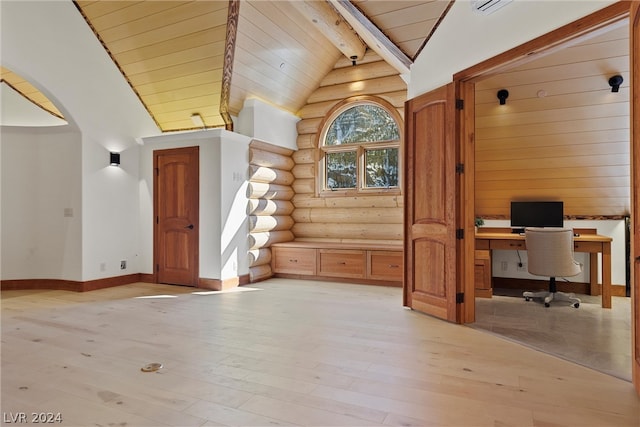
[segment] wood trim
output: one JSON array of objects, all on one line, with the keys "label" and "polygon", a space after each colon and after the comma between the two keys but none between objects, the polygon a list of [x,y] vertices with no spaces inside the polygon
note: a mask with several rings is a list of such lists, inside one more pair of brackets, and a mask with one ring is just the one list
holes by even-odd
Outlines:
[{"label": "wood trim", "polygon": [[341,276],[339,277],[335,276],[333,277],[317,275],[310,276],[308,275],[300,275],[284,273],[275,273],[273,277],[280,278],[288,278],[302,280],[321,281],[345,283],[355,284],[370,285],[393,287],[402,287],[402,282],[398,281],[378,280],[362,278],[352,278]]},{"label": "wood trim", "polygon": [[140,280],[138,281],[149,283],[157,283],[155,274],[150,274],[140,273]]},{"label": "wood trim", "polygon": [[78,292],[83,292],[118,286],[139,282],[143,282],[143,276],[146,280],[150,275],[137,273],[127,275],[98,279],[87,281],[76,281],[56,279],[32,279],[2,280],[0,283],[1,290],[34,290],[38,289],[55,290],[62,290]]},{"label": "wood trim", "polygon": [[248,273],[240,276],[224,279],[198,278],[198,288],[208,289],[218,291],[230,289],[250,283],[249,277]]},{"label": "wood trim", "polygon": [[82,282],[56,279],[21,279],[17,280],[2,280],[0,283],[1,290],[34,290],[39,289],[56,290],[60,290],[80,292],[82,291]]},{"label": "wood trim", "polygon": [[457,208],[457,227],[463,229],[466,238],[458,241],[458,247],[459,255],[457,261],[457,267],[460,273],[457,286],[459,291],[467,295],[464,303],[458,306],[458,310],[463,310],[459,315],[463,324],[475,322],[475,304],[473,295],[478,292],[475,288],[475,265],[470,260],[470,255],[475,253],[475,239],[471,239],[475,230],[475,119],[474,108],[467,108],[471,105],[475,105],[475,83],[462,81],[455,84],[456,100],[461,99],[463,103],[463,108],[457,111],[458,131],[456,135],[458,140],[456,145],[459,151],[457,158],[458,163],[463,165],[463,172],[456,175],[459,187],[456,191],[460,196],[456,198]]},{"label": "wood trim", "polygon": [[[627,217],[624,215],[565,215],[564,218],[566,220],[588,220],[592,221],[605,220],[625,220]],[[487,220],[509,220],[509,216],[505,215],[481,215],[480,218]]]},{"label": "wood trim", "polygon": [[357,242],[350,243],[348,242],[332,242],[310,241],[297,241],[293,241],[273,244],[272,247],[276,247],[297,248],[302,249],[306,248],[313,249],[333,249],[356,250],[390,251],[394,251],[399,252],[403,250],[403,246],[400,241],[396,244],[363,243]]},{"label": "wood trim", "polygon": [[[24,99],[34,105],[38,108],[45,111],[53,116],[62,120],[66,121],[62,114],[56,112],[51,109],[46,107],[40,103],[37,102],[16,87],[4,78],[0,78],[0,82],[5,84],[18,94]],[[18,75],[15,72],[14,75]],[[29,83],[26,80],[25,83]]]},{"label": "wood trim", "polygon": [[451,8],[455,2],[455,0],[449,0],[449,3],[443,12],[438,19],[438,20],[431,30],[430,32],[424,40],[422,44],[418,49],[412,59],[415,63],[415,60],[420,54],[426,45],[430,40],[437,29],[448,14]]},{"label": "wood trim", "polygon": [[631,117],[631,139],[630,156],[632,160],[631,165],[631,234],[630,238],[631,250],[630,258],[631,262],[631,282],[632,314],[631,318],[632,330],[632,379],[636,392],[640,397],[640,256],[640,165],[640,83],[640,30],[640,6],[639,2],[633,2],[630,11],[630,52],[632,88]]},{"label": "wood trim", "polygon": [[607,7],[527,42],[459,72],[453,75],[454,81],[469,81],[479,79],[483,79],[495,74],[501,73],[508,69],[534,60],[565,47],[570,42],[577,42],[588,36],[591,36],[615,23],[621,23],[629,14],[630,1],[620,1]]},{"label": "wood trim", "polygon": [[235,52],[235,46],[237,38],[237,31],[240,7],[240,0],[229,0],[225,47],[224,61],[221,91],[220,105],[219,109],[221,117],[225,123],[225,129],[229,131],[233,131],[233,121],[229,112],[229,106],[232,76],[233,72],[233,64]]},{"label": "wood trim", "polygon": [[[152,283],[156,283],[155,274],[138,273],[99,279],[87,281],[76,281],[56,279],[28,279],[6,280],[0,281],[0,290],[61,290],[79,292],[84,292],[130,284],[139,282]],[[198,287],[217,290],[222,290],[244,285],[249,284],[249,274],[239,276],[225,280],[200,278]],[[219,288],[214,289],[215,285]]]}]

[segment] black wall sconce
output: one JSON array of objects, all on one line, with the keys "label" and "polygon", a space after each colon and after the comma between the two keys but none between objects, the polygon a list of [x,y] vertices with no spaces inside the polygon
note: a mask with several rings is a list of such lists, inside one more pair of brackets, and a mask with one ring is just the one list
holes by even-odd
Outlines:
[{"label": "black wall sconce", "polygon": [[505,105],[506,103],[506,99],[508,98],[509,94],[508,90],[504,89],[502,89],[497,92],[497,97],[499,100],[499,104],[501,105]]},{"label": "black wall sconce", "polygon": [[619,88],[623,81],[623,77],[620,75],[615,75],[610,78],[609,78],[608,82],[611,87],[611,92],[618,92]]},{"label": "black wall sconce", "polygon": [[110,165],[113,166],[119,166],[120,164],[120,153],[110,152]]}]

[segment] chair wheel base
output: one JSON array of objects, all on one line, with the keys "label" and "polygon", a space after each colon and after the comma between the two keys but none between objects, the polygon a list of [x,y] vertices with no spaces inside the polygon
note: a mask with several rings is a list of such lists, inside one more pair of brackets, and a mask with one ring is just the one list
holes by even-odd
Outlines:
[{"label": "chair wheel base", "polygon": [[536,298],[543,299],[544,306],[548,308],[552,302],[561,301],[570,302],[574,308],[578,308],[581,302],[579,298],[576,298],[573,293],[553,292],[543,291],[538,292],[524,292],[523,296],[526,302]]}]

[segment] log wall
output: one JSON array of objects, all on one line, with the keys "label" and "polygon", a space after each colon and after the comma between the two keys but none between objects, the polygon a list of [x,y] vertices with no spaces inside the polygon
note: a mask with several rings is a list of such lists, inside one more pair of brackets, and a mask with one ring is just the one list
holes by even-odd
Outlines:
[{"label": "log wall", "polygon": [[292,215],[294,222],[292,231],[298,241],[320,241],[324,242],[397,244],[402,241],[403,199],[400,193],[386,195],[382,192],[370,195],[321,197],[317,194],[317,169],[318,135],[325,117],[335,105],[352,96],[369,95],[380,97],[394,106],[403,118],[407,91],[406,84],[394,69],[372,53],[368,53],[355,67],[347,60],[340,60],[335,67],[325,78],[318,89],[310,96],[307,104],[297,113],[301,118],[297,126],[298,135],[297,142],[298,150],[292,156],[294,165],[291,171],[295,179],[292,185],[295,194],[292,199],[295,209]]},{"label": "log wall", "polygon": [[285,242],[293,240],[294,236],[291,230],[294,221],[291,215],[294,210],[294,206],[291,200],[295,195],[292,186],[295,177],[291,171],[294,166],[294,162],[292,158],[293,150],[280,147],[257,140],[250,142],[249,151],[250,175],[248,189],[248,201],[247,212],[249,219],[249,262],[250,282],[254,282],[268,278],[273,275],[271,268],[271,253],[270,244],[278,242]]}]

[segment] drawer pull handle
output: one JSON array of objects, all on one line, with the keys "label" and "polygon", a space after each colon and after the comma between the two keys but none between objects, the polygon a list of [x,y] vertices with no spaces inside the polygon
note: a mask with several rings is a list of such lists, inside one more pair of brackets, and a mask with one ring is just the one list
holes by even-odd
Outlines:
[{"label": "drawer pull handle", "polygon": [[399,266],[400,265],[394,264],[389,264],[389,268],[398,268]]},{"label": "drawer pull handle", "polygon": [[519,247],[522,245],[519,243],[511,243],[510,246],[515,247]]},{"label": "drawer pull handle", "polygon": [[296,259],[289,259],[289,262],[296,263],[297,263],[298,260]]},{"label": "drawer pull handle", "polygon": [[342,261],[337,263],[340,265],[346,265],[346,262],[344,261]]}]

